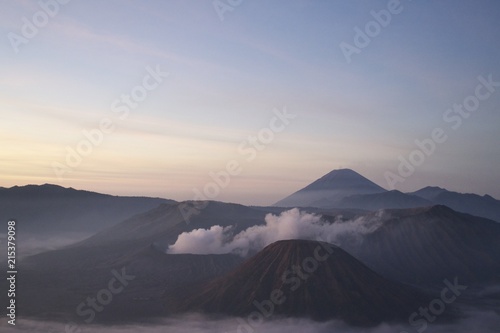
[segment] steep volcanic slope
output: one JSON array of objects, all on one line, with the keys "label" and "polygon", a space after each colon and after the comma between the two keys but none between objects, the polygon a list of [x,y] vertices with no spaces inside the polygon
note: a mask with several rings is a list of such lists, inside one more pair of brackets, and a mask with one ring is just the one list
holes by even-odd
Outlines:
[{"label": "steep volcanic slope", "polygon": [[300,190],[285,198],[277,202],[274,206],[287,207],[320,207],[329,208],[336,207],[336,203],[340,200],[350,195],[367,194],[371,194],[385,192],[386,190],[352,170],[348,169],[341,169],[339,170],[334,170]]},{"label": "steep volcanic slope", "polygon": [[457,211],[466,213],[494,220],[500,223],[500,200],[497,200],[488,195],[480,196],[476,194],[465,193],[459,193],[436,187],[427,187],[412,193],[412,194],[431,201],[437,204],[445,205]]},{"label": "steep volcanic slope", "polygon": [[452,279],[456,277],[463,282],[500,281],[500,224],[490,220],[456,212],[445,206],[433,206],[433,207],[399,210],[387,210],[376,213],[382,217],[382,225],[375,231],[364,238],[362,243],[345,241],[339,245],[378,273],[393,280],[421,285],[442,285],[444,279]]},{"label": "steep volcanic slope", "polygon": [[266,318],[274,314],[287,316],[308,317],[318,320],[338,318],[355,325],[371,325],[386,321],[401,320],[406,321],[409,315],[421,306],[429,303],[429,297],[410,288],[387,280],[372,271],[346,252],[332,244],[303,240],[288,240],[276,242],[268,246],[229,274],[212,282],[185,302],[180,308],[185,311],[199,311],[244,316],[259,310]]}]

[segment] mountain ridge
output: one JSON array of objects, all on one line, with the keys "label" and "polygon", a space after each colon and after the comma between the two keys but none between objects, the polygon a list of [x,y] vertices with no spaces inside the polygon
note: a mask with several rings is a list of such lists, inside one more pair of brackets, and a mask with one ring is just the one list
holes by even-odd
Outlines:
[{"label": "mountain ridge", "polygon": [[381,221],[381,226],[373,232],[364,236],[362,243],[349,240],[337,244],[375,271],[389,279],[405,283],[432,286],[440,285],[444,278],[453,278],[449,275],[459,276],[461,280],[473,283],[496,282],[500,281],[500,264],[497,259],[500,255],[500,247],[497,242],[500,237],[500,224],[495,221],[465,213],[457,212],[445,205],[432,205],[434,206],[405,209],[388,209],[370,213],[369,215],[377,216]]},{"label": "mountain ridge", "polygon": [[500,222],[500,201],[487,194],[482,196],[474,193],[461,193],[438,187],[433,187],[429,186],[408,194],[415,195],[438,204],[445,205],[457,211],[491,219]]},{"label": "mountain ridge", "polygon": [[333,170],[299,190],[273,204],[274,207],[312,207],[324,209],[359,209],[367,211],[382,209],[403,209],[440,204],[448,206],[456,211],[466,213],[500,222],[500,201],[487,194],[482,196],[476,194],[455,192],[436,186],[428,186],[416,191],[406,193],[396,190],[388,191],[351,169]]},{"label": "mountain ridge", "polygon": [[18,221],[19,226],[24,234],[30,233],[55,235],[65,232],[96,232],[136,214],[147,211],[163,203],[173,203],[173,200],[159,198],[124,196],[118,196],[64,187],[52,184],[35,185],[31,184],[23,186],[4,187],[0,188],[0,219],[14,219]]}]

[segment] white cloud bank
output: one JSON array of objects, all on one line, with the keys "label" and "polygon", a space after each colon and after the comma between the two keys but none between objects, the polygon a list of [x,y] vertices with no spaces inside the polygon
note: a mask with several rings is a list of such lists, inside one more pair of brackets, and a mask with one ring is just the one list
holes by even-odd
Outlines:
[{"label": "white cloud bank", "polygon": [[[153,324],[135,324],[102,326],[104,325],[81,325],[80,327],[82,333],[181,333],[287,333],[292,332],[315,333],[397,333],[402,332],[417,333],[416,329],[408,324],[388,324],[384,323],[372,328],[360,328],[352,327],[340,321],[316,322],[305,319],[271,319],[253,327],[249,330],[241,329],[240,322],[235,318],[220,318],[216,319],[196,314],[189,314],[179,317],[162,319]],[[465,318],[455,323],[446,325],[437,323],[430,323],[425,333],[468,333],[473,332],[490,333],[497,332],[500,324],[500,317],[492,311],[468,313]],[[5,333],[46,333],[65,332],[65,323],[35,320],[28,318],[20,318],[15,326],[8,325],[5,320],[0,320],[0,332]]]},{"label": "white cloud bank", "polygon": [[278,216],[269,213],[265,218],[266,224],[251,227],[233,236],[232,227],[213,226],[209,229],[197,229],[190,232],[182,233],[174,244],[169,246],[167,253],[172,254],[186,253],[197,254],[214,254],[235,253],[245,256],[252,251],[258,251],[270,244],[280,240],[298,239],[323,241],[336,244],[342,237],[349,237],[360,240],[366,234],[375,231],[381,224],[382,215],[378,214],[370,218],[364,217],[347,221],[336,220],[335,223],[324,221],[321,216],[300,211],[296,208],[283,212]]}]

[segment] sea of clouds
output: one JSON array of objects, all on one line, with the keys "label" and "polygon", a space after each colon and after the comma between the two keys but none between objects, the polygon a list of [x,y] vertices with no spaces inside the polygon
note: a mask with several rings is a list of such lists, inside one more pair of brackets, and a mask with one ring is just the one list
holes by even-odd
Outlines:
[{"label": "sea of clouds", "polygon": [[[313,333],[419,333],[416,329],[409,325],[401,324],[382,324],[376,327],[368,328],[358,328],[349,326],[340,321],[316,322],[305,319],[269,319],[260,324],[250,328],[243,328],[237,318],[223,318],[216,319],[196,314],[191,314],[179,317],[169,318],[150,324],[116,325],[109,326],[99,325],[88,325],[79,327],[81,333],[168,333],[288,333],[292,332]],[[469,313],[466,318],[452,324],[429,323],[428,327],[422,332],[431,333],[488,333],[499,332],[500,324],[500,316],[493,311]],[[15,327],[0,319],[0,331],[4,333],[64,333],[66,324],[57,322],[50,322],[19,318]]]}]

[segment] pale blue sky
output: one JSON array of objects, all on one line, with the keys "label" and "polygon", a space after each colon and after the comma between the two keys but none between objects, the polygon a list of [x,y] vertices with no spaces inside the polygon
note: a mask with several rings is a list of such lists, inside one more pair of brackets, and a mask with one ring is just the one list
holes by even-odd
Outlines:
[{"label": "pale blue sky", "polygon": [[[0,16],[0,64],[0,157],[1,187],[32,183],[51,183],[110,193],[152,195],[182,200],[193,198],[193,188],[201,189],[210,181],[209,172],[223,170],[227,162],[236,159],[243,169],[215,199],[250,204],[271,204],[335,168],[352,168],[386,188],[385,171],[397,172],[398,156],[408,156],[416,147],[413,140],[428,138],[435,127],[442,127],[449,137],[412,175],[396,185],[399,190],[412,191],[431,184],[462,192],[487,193],[500,198],[498,165],[500,154],[498,127],[500,123],[500,90],[494,93],[455,131],[442,118],[448,108],[474,93],[480,75],[500,81],[500,3],[496,1],[401,1],[401,10],[348,64],[339,46],[343,42],[353,44],[355,26],[362,28],[373,19],[370,12],[388,8],[388,1],[243,0],[234,10],[225,12],[221,22],[211,0],[121,1],[73,0],[59,8],[57,13],[15,52],[9,40],[9,33],[22,34],[23,16],[30,21],[41,8],[37,1],[3,1]],[[116,127],[79,165],[59,179],[53,171],[52,162],[65,162],[66,147],[75,147],[83,139],[82,130],[95,128],[105,116],[114,120]],[[157,67],[171,74],[123,121],[119,121],[110,108],[112,102],[142,82],[148,67]],[[240,143],[269,124],[274,109],[284,109],[298,116],[250,163],[237,150]]]}]

